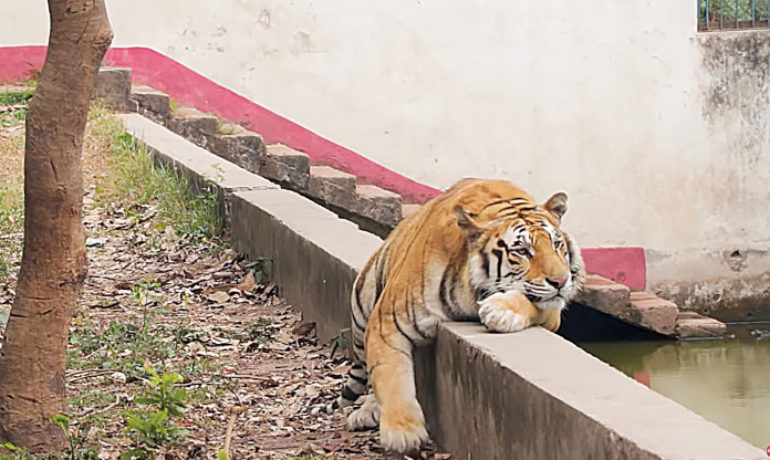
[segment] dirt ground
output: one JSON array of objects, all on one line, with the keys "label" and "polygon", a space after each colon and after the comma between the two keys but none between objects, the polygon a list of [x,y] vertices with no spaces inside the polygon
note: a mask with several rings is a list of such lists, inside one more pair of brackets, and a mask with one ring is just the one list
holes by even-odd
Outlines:
[{"label": "dirt ground", "polygon": [[[355,459],[382,458],[375,432],[350,433],[345,430],[345,411],[330,415],[311,415],[311,409],[335,398],[349,365],[342,351],[331,357],[331,346],[315,339],[313,324],[303,322],[301,316],[280,298],[280,288],[263,279],[259,267],[230,250],[226,236],[197,242],[177,236],[172,227],[157,225],[154,205],[106,206],[96,197],[99,180],[109,173],[110,138],[93,136],[87,137],[83,155],[87,193],[84,202],[84,222],[88,236],[89,273],[83,297],[71,327],[67,377],[70,400],[70,433],[77,442],[83,458],[113,459],[136,444],[136,433],[127,428],[127,412],[149,410],[140,398],[147,389],[148,366],[160,373],[177,372],[183,380],[174,389],[184,388],[186,411],[172,422],[189,433],[157,450],[168,459],[217,458],[218,451],[227,447],[231,458],[328,458]],[[0,178],[7,186],[22,177],[24,127],[6,115],[0,129]],[[12,304],[20,254],[5,254],[13,268],[6,279],[0,279],[0,315],[7,316]],[[0,236],[21,245],[20,231]],[[446,459],[448,455],[425,452],[423,458]]]}]

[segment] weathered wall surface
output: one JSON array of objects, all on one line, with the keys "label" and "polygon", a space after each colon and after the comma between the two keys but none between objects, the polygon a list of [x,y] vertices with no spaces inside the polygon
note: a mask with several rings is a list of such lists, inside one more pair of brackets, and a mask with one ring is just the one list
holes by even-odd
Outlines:
[{"label": "weathered wall surface", "polygon": [[[699,189],[709,186],[712,190],[695,201],[679,204],[683,207],[692,206],[698,210],[701,224],[711,236],[705,240],[693,239],[688,247],[675,250],[647,249],[648,287],[686,307],[727,320],[770,320],[770,223],[770,128],[770,31],[756,31],[698,34],[696,40],[699,57],[698,93],[702,119],[705,123],[708,145],[696,153],[707,170]],[[670,227],[678,226],[680,222],[676,220],[663,223]]]},{"label": "weathered wall surface", "polygon": [[[140,0],[108,4],[118,46],[151,46],[212,79],[388,167],[432,186],[445,187],[463,176],[503,177],[515,181],[543,200],[558,188],[569,192],[571,208],[565,224],[585,247],[640,246],[647,249],[649,286],[672,296],[718,286],[731,296],[737,287],[755,293],[770,265],[766,250],[770,243],[770,213],[764,212],[770,199],[770,122],[767,59],[770,54],[770,31],[698,34],[692,0],[653,0],[646,2],[507,2],[496,0],[487,3],[411,1],[363,3],[352,0],[325,2],[258,0],[191,0],[184,3]],[[0,0],[5,26],[0,31],[1,45],[45,43],[47,28],[45,2]],[[736,251],[748,255],[739,271],[727,256]]]}]

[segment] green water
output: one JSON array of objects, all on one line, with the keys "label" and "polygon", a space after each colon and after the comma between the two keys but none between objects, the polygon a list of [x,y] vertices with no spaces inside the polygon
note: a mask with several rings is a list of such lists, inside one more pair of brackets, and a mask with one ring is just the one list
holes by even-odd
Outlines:
[{"label": "green water", "polygon": [[675,401],[764,450],[770,445],[770,336],[760,339],[748,332],[759,329],[766,332],[770,328],[766,323],[760,327],[754,326],[730,329],[739,337],[725,340],[706,340],[675,342],[628,342],[580,343],[580,347],[661,394]]}]

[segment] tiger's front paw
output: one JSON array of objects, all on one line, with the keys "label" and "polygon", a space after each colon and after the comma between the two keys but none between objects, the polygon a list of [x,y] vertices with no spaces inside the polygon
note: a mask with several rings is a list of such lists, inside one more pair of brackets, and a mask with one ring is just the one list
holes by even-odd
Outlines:
[{"label": "tiger's front paw", "polygon": [[412,456],[419,455],[420,447],[429,441],[429,437],[425,426],[422,411],[418,406],[409,410],[395,410],[388,414],[383,413],[380,423],[380,441],[383,448],[387,451],[396,452]]},{"label": "tiger's front paw", "polygon": [[349,431],[356,431],[376,428],[378,426],[380,418],[380,406],[373,394],[368,394],[363,405],[352,412],[347,419],[347,427]]},{"label": "tiger's front paw", "polygon": [[507,298],[512,295],[508,293],[496,293],[480,302],[479,315],[480,321],[491,331],[505,333],[510,333],[519,331],[524,329],[530,325],[530,320],[525,316],[514,311],[510,308],[506,307],[505,303],[511,301]]}]

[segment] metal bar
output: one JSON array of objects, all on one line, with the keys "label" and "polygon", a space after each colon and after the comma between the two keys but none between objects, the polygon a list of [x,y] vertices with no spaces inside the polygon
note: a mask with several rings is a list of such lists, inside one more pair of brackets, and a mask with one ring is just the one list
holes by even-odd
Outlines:
[{"label": "metal bar", "polygon": [[735,25],[736,29],[739,28],[739,0],[735,0]]},{"label": "metal bar", "polygon": [[723,26],[723,0],[719,0],[719,28],[721,29]]},{"label": "metal bar", "polygon": [[[709,14],[709,4],[711,0],[704,0],[705,4],[705,29],[708,30],[709,28],[710,19]],[[770,2],[770,0],[767,1]]]},{"label": "metal bar", "polygon": [[756,0],[751,0],[751,21],[752,27],[754,27],[756,22]]}]

